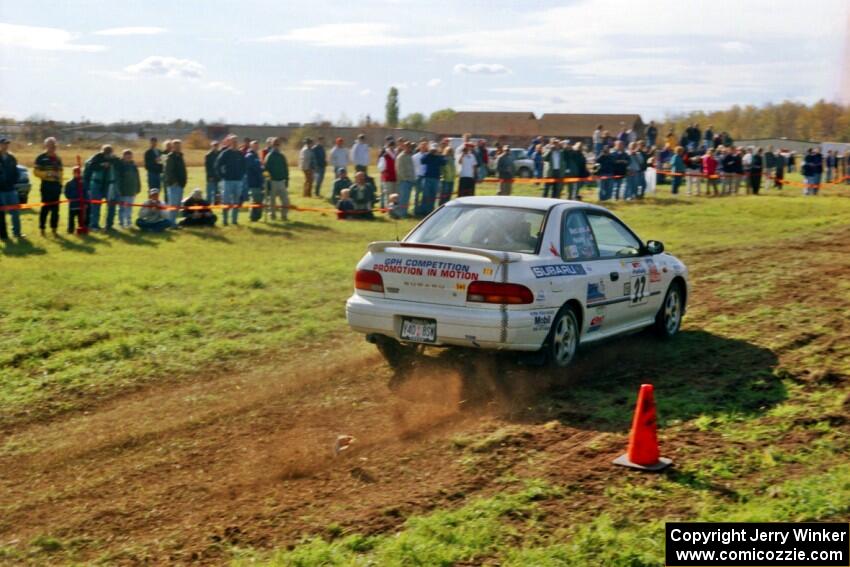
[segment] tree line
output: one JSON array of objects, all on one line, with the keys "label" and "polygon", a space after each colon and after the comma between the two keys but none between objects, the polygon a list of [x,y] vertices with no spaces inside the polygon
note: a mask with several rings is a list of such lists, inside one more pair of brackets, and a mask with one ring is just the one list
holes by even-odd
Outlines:
[{"label": "tree line", "polygon": [[850,106],[820,100],[811,105],[790,101],[760,106],[748,105],[735,105],[728,109],[709,112],[696,111],[668,116],[658,127],[663,136],[671,129],[678,135],[690,124],[697,122],[702,130],[711,125],[715,132],[727,131],[733,139],[782,138],[808,140],[822,142],[850,142]]}]

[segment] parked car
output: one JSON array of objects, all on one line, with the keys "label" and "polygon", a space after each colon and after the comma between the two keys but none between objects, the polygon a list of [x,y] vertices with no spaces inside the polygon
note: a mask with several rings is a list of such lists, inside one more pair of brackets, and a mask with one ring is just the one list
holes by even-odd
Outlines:
[{"label": "parked car", "polygon": [[[514,160],[514,169],[516,177],[527,178],[533,177],[534,173],[534,163],[532,159],[528,157],[527,150],[520,148],[509,148]],[[488,148],[489,159],[488,164],[489,175],[496,175],[496,152],[495,148]]]},{"label": "parked car", "polygon": [[452,200],[427,217],[401,241],[373,242],[357,266],[354,292],[345,306],[349,326],[376,346],[392,366],[403,366],[419,355],[421,345],[536,352],[554,368],[570,365],[579,345],[652,327],[663,339],[677,335],[685,311],[689,288],[687,266],[664,250],[662,242],[641,239],[615,215],[603,207],[573,201],[523,197],[470,197]]},{"label": "parked car", "polygon": [[15,186],[18,193],[20,203],[24,204],[28,202],[28,198],[31,188],[28,171],[26,167],[18,165],[19,179]]}]

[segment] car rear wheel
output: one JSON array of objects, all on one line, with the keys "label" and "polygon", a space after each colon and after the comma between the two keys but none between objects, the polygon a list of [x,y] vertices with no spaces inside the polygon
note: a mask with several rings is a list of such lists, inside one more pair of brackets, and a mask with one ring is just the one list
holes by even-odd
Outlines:
[{"label": "car rear wheel", "polygon": [[407,368],[412,365],[420,351],[420,347],[408,344],[404,344],[392,338],[381,335],[375,335],[368,338],[373,342],[390,367],[396,370]]},{"label": "car rear wheel", "polygon": [[547,356],[549,365],[555,368],[563,368],[569,366],[575,358],[579,343],[579,327],[576,315],[572,307],[564,306],[557,314],[546,343]]},{"label": "car rear wheel", "polygon": [[532,173],[530,169],[526,168],[520,168],[518,172],[518,175],[520,178],[527,179],[532,177]]},{"label": "car rear wheel", "polygon": [[678,333],[681,324],[683,299],[681,285],[680,283],[675,282],[670,285],[665,296],[664,301],[656,316],[655,325],[655,331],[661,337],[666,339],[671,338]]}]

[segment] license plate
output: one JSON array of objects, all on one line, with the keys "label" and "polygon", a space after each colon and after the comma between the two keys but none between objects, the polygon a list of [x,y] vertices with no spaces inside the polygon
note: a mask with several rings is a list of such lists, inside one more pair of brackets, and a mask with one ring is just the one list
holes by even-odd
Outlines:
[{"label": "license plate", "polygon": [[432,343],[436,341],[436,321],[431,319],[425,319],[403,318],[401,326],[401,338],[405,340],[420,342],[425,342]]}]

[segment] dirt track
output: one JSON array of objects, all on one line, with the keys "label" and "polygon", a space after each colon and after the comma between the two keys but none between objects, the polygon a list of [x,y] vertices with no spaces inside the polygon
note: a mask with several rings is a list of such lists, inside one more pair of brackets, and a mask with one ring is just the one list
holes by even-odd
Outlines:
[{"label": "dirt track", "polygon": [[[571,515],[591,510],[611,476],[622,474],[608,464],[623,449],[630,408],[628,399],[610,399],[624,416],[616,425],[595,423],[590,409],[578,407],[566,392],[575,385],[612,380],[635,385],[648,378],[668,381],[669,391],[686,386],[721,396],[739,386],[735,383],[719,384],[712,377],[731,365],[746,370],[772,369],[778,362],[771,352],[719,338],[707,344],[726,353],[727,361],[710,351],[678,366],[647,353],[648,338],[638,336],[627,347],[601,346],[583,358],[564,383],[497,357],[449,358],[424,365],[395,392],[386,387],[392,375],[371,347],[358,341],[338,342],[289,361],[270,362],[248,375],[207,378],[202,375],[181,384],[160,384],[108,402],[85,414],[71,414],[49,422],[22,425],[2,439],[0,458],[0,545],[25,546],[35,537],[47,534],[74,546],[77,559],[110,556],[113,562],[219,562],[227,559],[229,544],[268,547],[294,544],[302,535],[323,533],[332,525],[369,534],[394,528],[410,515],[503,489],[493,481],[508,471],[532,473],[561,484],[581,483],[582,498],[570,502]],[[789,257],[786,245],[764,250],[751,249],[737,269],[741,273],[758,269],[758,263]],[[476,461],[464,462],[456,446],[459,438],[485,439],[489,435],[495,440]],[[689,327],[692,338],[708,302],[716,309],[723,300],[697,288]],[[356,439],[351,449],[335,457],[332,448],[338,434],[352,434]],[[818,288],[818,279],[809,276],[798,283],[793,295],[802,297]],[[717,263],[709,255],[688,260],[693,267],[709,269]],[[823,246],[845,242],[850,230],[824,240]],[[668,437],[666,451],[674,456],[683,441]],[[776,403],[782,394],[778,393],[763,403]],[[776,301],[788,300],[777,291]]]}]

